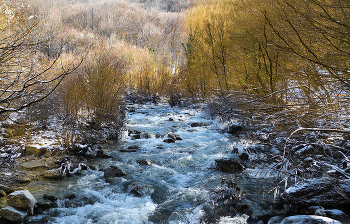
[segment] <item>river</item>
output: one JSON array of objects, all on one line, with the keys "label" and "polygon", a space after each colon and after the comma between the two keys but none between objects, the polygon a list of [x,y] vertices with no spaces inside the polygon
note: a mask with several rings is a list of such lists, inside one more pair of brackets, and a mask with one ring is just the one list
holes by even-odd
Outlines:
[{"label": "river", "polygon": [[[266,200],[263,187],[267,187],[266,181],[258,178],[259,169],[248,169],[241,174],[224,174],[215,169],[215,160],[230,157],[233,146],[239,142],[238,138],[222,131],[222,124],[214,120],[204,111],[200,109],[194,109],[172,108],[165,103],[156,105],[129,105],[129,111],[126,117],[126,127],[128,131],[124,132],[119,143],[111,144],[105,152],[112,158],[96,159],[89,165],[98,166],[97,170],[89,169],[78,175],[57,182],[46,182],[41,188],[46,188],[42,193],[59,196],[58,206],[30,219],[28,223],[55,223],[78,224],[96,223],[100,224],[119,223],[213,223],[232,223],[233,218],[244,224],[247,216],[243,215],[237,216],[233,208],[219,209],[218,203],[230,205],[230,199],[226,199],[228,193],[227,188],[222,182],[223,177],[237,183],[243,190],[244,194],[250,196],[250,201]],[[112,165],[118,167],[125,172],[126,176],[114,178],[107,181],[102,170]],[[164,142],[168,137],[168,133],[177,134],[183,140],[176,140],[173,144]],[[131,147],[135,152],[120,152]],[[65,198],[73,193],[76,197],[70,200]],[[264,179],[274,177],[270,173]],[[147,161],[148,165],[144,165],[140,160]]]}]

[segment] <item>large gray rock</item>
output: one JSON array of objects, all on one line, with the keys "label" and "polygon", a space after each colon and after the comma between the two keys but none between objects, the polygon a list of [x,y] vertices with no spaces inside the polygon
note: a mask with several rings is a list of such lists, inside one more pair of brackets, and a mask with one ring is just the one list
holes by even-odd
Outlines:
[{"label": "large gray rock", "polygon": [[19,164],[19,168],[24,170],[33,171],[44,171],[49,170],[52,162],[52,159],[48,158],[44,158],[46,159],[39,159],[26,162]]},{"label": "large gray rock", "polygon": [[16,209],[10,206],[7,206],[7,207],[0,209],[0,216],[10,221],[15,222],[22,222],[27,215],[27,213]]},{"label": "large gray rock", "polygon": [[287,217],[280,222],[280,224],[342,224],[342,223],[336,220],[329,218],[321,216],[311,215],[297,215],[295,216],[291,216]]},{"label": "large gray rock", "polygon": [[44,173],[41,175],[46,179],[51,179],[58,180],[64,177],[65,177],[65,173],[62,173],[61,169],[55,169],[51,170],[48,170]]},{"label": "large gray rock", "polygon": [[30,210],[31,214],[33,214],[33,211],[36,200],[31,193],[27,190],[18,190],[20,191],[16,191],[8,195],[7,199],[7,203],[8,205],[17,209],[26,210],[24,211]]},{"label": "large gray rock", "polygon": [[121,177],[126,175],[126,173],[122,170],[119,168],[115,166],[110,166],[104,170],[104,177],[107,179],[115,177]]},{"label": "large gray rock", "polygon": [[343,206],[350,205],[349,197],[350,199],[350,180],[339,180],[331,178],[313,178],[301,183],[300,183],[287,189],[285,192],[280,195],[280,199],[282,203],[286,204],[307,206],[310,205],[328,206],[331,205]]},{"label": "large gray rock", "polygon": [[236,159],[231,158],[229,159],[223,159],[215,160],[216,164],[216,166],[221,172],[234,173],[241,172],[246,168]]}]

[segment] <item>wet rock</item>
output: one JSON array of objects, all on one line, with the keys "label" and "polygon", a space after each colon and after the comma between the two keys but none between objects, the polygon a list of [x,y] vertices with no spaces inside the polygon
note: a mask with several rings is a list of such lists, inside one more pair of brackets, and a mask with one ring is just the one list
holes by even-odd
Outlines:
[{"label": "wet rock", "polygon": [[44,194],[43,197],[45,199],[51,201],[57,201],[58,199],[56,196]]},{"label": "wet rock", "polygon": [[229,126],[227,131],[229,134],[236,135],[241,131],[243,130],[243,128],[240,124],[236,123],[232,124],[231,126]]},{"label": "wet rock", "polygon": [[36,200],[31,193],[27,190],[18,190],[20,191],[16,191],[8,195],[7,200],[8,205],[17,209],[28,210],[30,210],[31,214],[33,214],[33,211]]},{"label": "wet rock", "polygon": [[118,150],[121,152],[135,152],[139,150],[141,148],[137,145],[131,145],[133,146],[129,146],[129,147],[125,149],[125,148]]},{"label": "wet rock", "polygon": [[248,160],[249,159],[249,155],[246,153],[241,153],[241,155],[240,153],[238,157],[242,160]]},{"label": "wet rock", "polygon": [[141,139],[141,134],[136,134],[132,136],[133,141],[134,140],[139,139]]},{"label": "wet rock", "polygon": [[144,136],[145,139],[153,139],[157,138],[157,135],[154,133],[145,133]]},{"label": "wet rock", "polygon": [[96,157],[106,158],[110,157],[109,156],[105,154],[105,150],[101,148],[98,148]]},{"label": "wet rock", "polygon": [[76,195],[75,194],[71,194],[67,196],[66,195],[65,199],[72,200],[76,198]]},{"label": "wet rock", "polygon": [[1,190],[8,194],[13,192],[13,189],[10,187],[3,185],[0,184],[0,190]]},{"label": "wet rock", "polygon": [[23,222],[24,219],[27,215],[27,213],[19,210],[10,206],[6,206],[5,208],[0,209],[0,217],[2,217],[12,222]]},{"label": "wet rock", "polygon": [[286,204],[306,206],[316,205],[323,206],[337,205],[338,206],[345,206],[350,205],[350,201],[346,198],[350,198],[350,180],[342,180],[331,178],[313,178],[305,181],[289,188],[285,192],[280,195],[280,199],[282,203]]},{"label": "wet rock", "polygon": [[52,169],[54,170],[49,170],[42,174],[43,178],[48,179],[58,180],[64,177],[65,177],[66,174],[64,173],[62,173],[61,169]]},{"label": "wet rock", "polygon": [[19,177],[16,182],[22,184],[27,184],[31,182],[31,178],[27,177]]},{"label": "wet rock", "polygon": [[57,203],[54,201],[49,200],[44,198],[40,198],[39,200],[38,198],[37,204],[36,202],[34,213],[36,214],[40,214],[44,211],[52,208],[57,207]]},{"label": "wet rock", "polygon": [[285,217],[286,216],[275,216],[271,218],[270,218],[268,222],[266,223],[269,224],[280,224],[281,222]]},{"label": "wet rock", "polygon": [[88,168],[92,170],[98,170],[98,168],[94,165],[90,165]]},{"label": "wet rock", "polygon": [[238,213],[250,215],[254,213],[253,212],[250,208],[248,204],[244,203],[240,203],[236,205],[236,210]]},{"label": "wet rock", "polygon": [[0,197],[6,197],[6,193],[2,190],[0,190]]},{"label": "wet rock", "polygon": [[194,122],[196,123],[191,123],[191,127],[199,127],[208,126],[208,124],[203,122]]},{"label": "wet rock", "polygon": [[170,121],[174,121],[174,118],[171,117],[167,120]]},{"label": "wet rock", "polygon": [[100,145],[94,145],[87,147],[87,149],[85,153],[84,152],[84,156],[90,158],[103,157],[104,153],[105,152],[101,149]]},{"label": "wet rock", "polygon": [[111,166],[107,168],[104,171],[104,176],[106,179],[116,177],[121,177],[126,175],[126,173],[124,171],[119,168],[115,166]]},{"label": "wet rock", "polygon": [[175,143],[175,140],[170,138],[163,140],[163,142],[168,143]]},{"label": "wet rock", "polygon": [[231,159],[223,159],[215,160],[216,164],[216,166],[220,171],[230,173],[242,172],[245,168],[239,161],[233,158],[229,158]]},{"label": "wet rock", "polygon": [[88,170],[89,167],[85,164],[83,163],[79,163],[79,166],[81,170]]},{"label": "wet rock", "polygon": [[175,140],[182,140],[182,139],[178,134],[170,133],[168,134],[168,138]]},{"label": "wet rock", "polygon": [[138,163],[141,165],[152,165],[152,161],[148,159],[140,159],[142,160],[137,160],[137,164]]},{"label": "wet rock", "polygon": [[37,172],[49,170],[51,165],[53,161],[53,159],[49,158],[45,158],[43,159],[39,159],[26,162],[19,164],[19,168],[24,170],[33,171],[39,171]]},{"label": "wet rock", "polygon": [[140,197],[148,195],[152,195],[154,192],[154,190],[152,186],[145,184],[137,182],[135,183],[133,183],[128,186],[128,192],[129,192],[134,195],[138,197]]},{"label": "wet rock", "polygon": [[343,223],[346,223],[350,221],[350,217],[342,211],[337,209],[333,209],[327,210],[328,209],[324,210],[325,214],[325,216],[339,221]]},{"label": "wet rock", "polygon": [[281,224],[291,224],[295,223],[296,224],[300,223],[307,224],[316,224],[314,223],[321,224],[340,224],[342,223],[338,221],[333,219],[321,216],[311,215],[297,215],[295,216],[290,216],[283,219],[280,223]]}]

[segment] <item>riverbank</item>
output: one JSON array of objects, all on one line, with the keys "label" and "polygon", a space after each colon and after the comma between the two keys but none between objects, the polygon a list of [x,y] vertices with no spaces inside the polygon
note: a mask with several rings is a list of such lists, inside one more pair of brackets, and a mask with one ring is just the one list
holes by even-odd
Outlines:
[{"label": "riverbank", "polygon": [[[337,186],[342,186],[347,179],[345,175],[333,171],[334,167],[323,167],[318,170],[310,170],[311,161],[326,164],[338,164],[340,160],[331,159],[319,151],[314,151],[316,142],[311,142],[308,147],[304,139],[311,138],[310,134],[305,134],[302,139],[292,138],[274,129],[273,125],[268,123],[265,115],[250,114],[248,116],[240,111],[230,110],[230,116],[214,116],[209,120],[203,117],[208,112],[201,113],[202,109],[177,109],[148,105],[129,105],[129,120],[128,131],[124,132],[124,143],[118,146],[108,144],[88,145],[80,145],[74,151],[84,153],[67,159],[64,149],[57,146],[58,139],[42,132],[40,141],[36,135],[37,142],[43,142],[45,136],[51,136],[51,146],[40,147],[27,144],[20,157],[15,158],[20,151],[8,153],[7,160],[11,167],[4,167],[1,172],[8,178],[7,183],[18,189],[43,180],[64,178],[61,171],[67,168],[65,175],[78,174],[93,176],[105,186],[118,192],[115,197],[122,195],[129,200],[135,200],[135,193],[152,205],[148,212],[154,213],[146,220],[156,222],[167,218],[161,213],[172,214],[172,209],[179,209],[178,204],[186,203],[186,201],[175,201],[166,197],[159,189],[164,188],[176,195],[187,195],[184,191],[175,190],[175,187],[198,189],[197,197],[202,198],[194,204],[199,213],[191,210],[190,214],[207,223],[219,222],[221,216],[228,220],[238,214],[249,214],[248,224],[262,220],[266,223],[272,216],[279,215],[285,216],[319,214],[329,216],[335,208],[346,213],[347,200],[338,199],[331,201],[322,196]],[[260,186],[266,188],[263,193],[269,192],[272,199],[274,194],[278,195],[284,191],[284,185],[291,186],[306,179],[314,178],[310,185],[319,188],[309,188],[305,184],[296,191],[288,191],[292,194],[284,194],[280,202],[276,201],[266,208],[261,208],[267,203],[258,203],[261,192],[255,191],[256,195],[251,195],[253,191],[246,181],[236,180],[243,177],[252,179],[263,178]],[[107,181],[105,169],[118,163],[128,176]],[[338,133],[323,135],[336,144],[344,141],[343,136]],[[246,167],[232,171],[220,165],[228,162],[230,168],[237,161]],[[293,151],[296,156],[283,157],[285,144],[288,148],[302,147]],[[97,167],[82,165],[95,159],[101,157],[103,162]],[[305,196],[305,191],[300,195],[294,193],[305,189],[313,194],[303,201],[299,200],[301,196]],[[295,166],[285,167],[291,161],[297,163],[300,174],[295,173]],[[206,188],[198,187],[204,184],[203,179],[206,175],[210,179]],[[44,169],[33,171],[22,169],[34,163],[34,169]],[[167,181],[170,177],[171,183],[157,187],[158,182]],[[217,200],[214,207],[206,205],[206,201]],[[150,182],[145,177],[161,172]],[[309,208],[317,204],[324,208]],[[38,150],[40,154],[36,155],[29,152]],[[312,201],[314,196],[324,200]],[[225,177],[226,182],[220,177],[221,172]],[[92,190],[97,193],[102,194],[97,188]],[[122,205],[113,205],[111,209],[116,206],[125,209]],[[173,216],[173,220],[182,220],[178,217]],[[54,175],[45,177],[45,172]],[[194,185],[190,182],[196,183],[196,178],[201,181]],[[200,211],[205,211],[206,215],[202,216]],[[219,185],[209,187],[214,182]],[[188,146],[194,140],[194,146]],[[347,194],[346,189],[342,189],[343,193]],[[88,203],[95,204],[94,199]],[[119,184],[123,191],[119,192]],[[128,210],[124,210],[125,214],[129,214]],[[334,179],[324,179],[330,176]],[[319,191],[322,186],[325,191]],[[186,209],[180,209],[185,214]],[[49,151],[45,156],[44,150]],[[200,163],[195,165],[196,159]],[[145,199],[150,196],[151,201]],[[316,181],[321,179],[327,182]],[[159,156],[164,155],[164,160]],[[237,211],[232,214],[232,209]],[[156,128],[162,128],[158,132]],[[143,184],[138,183],[141,179]],[[174,171],[179,168],[183,170]],[[182,140],[177,140],[179,136]]]}]

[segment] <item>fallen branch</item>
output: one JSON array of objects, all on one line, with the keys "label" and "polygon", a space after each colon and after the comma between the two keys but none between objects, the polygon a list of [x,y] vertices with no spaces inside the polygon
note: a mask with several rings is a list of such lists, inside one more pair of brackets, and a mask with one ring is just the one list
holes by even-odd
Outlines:
[{"label": "fallen branch", "polygon": [[287,139],[284,145],[284,149],[283,158],[285,158],[286,148],[288,141],[295,133],[305,131],[313,131],[328,132],[332,132],[343,133],[350,134],[350,130],[338,129],[330,129],[314,128],[300,128],[296,130],[291,133]]}]

